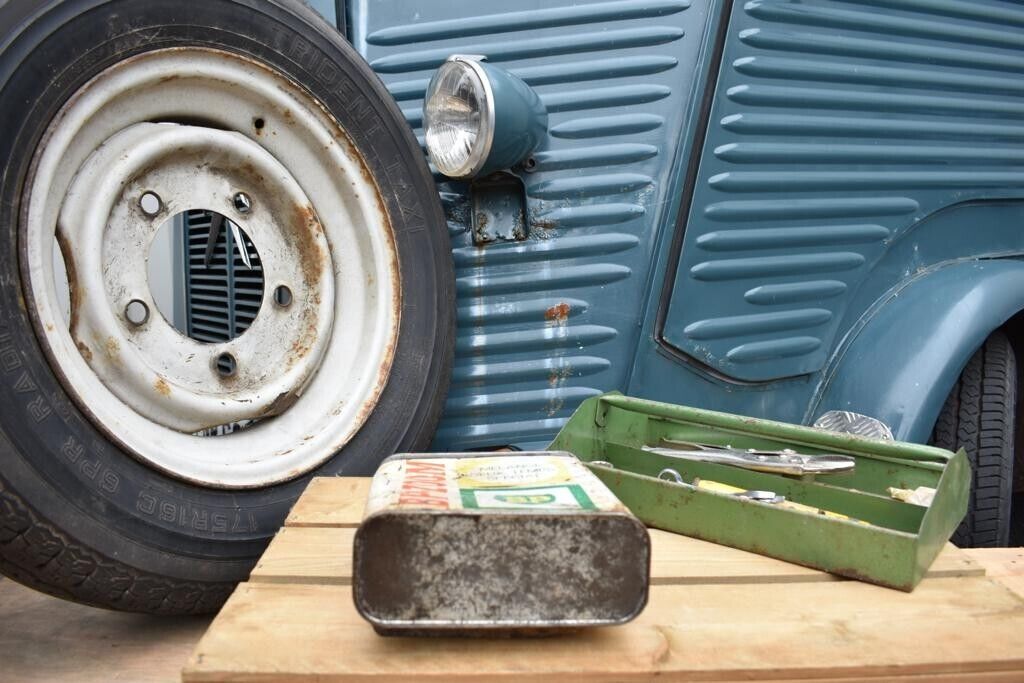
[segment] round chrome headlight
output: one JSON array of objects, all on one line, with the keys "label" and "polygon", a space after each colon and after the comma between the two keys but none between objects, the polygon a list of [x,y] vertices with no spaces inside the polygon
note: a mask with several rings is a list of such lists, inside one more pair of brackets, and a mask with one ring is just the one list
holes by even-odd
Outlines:
[{"label": "round chrome headlight", "polygon": [[487,161],[494,140],[494,118],[493,95],[488,77],[478,61],[471,57],[453,55],[439,68],[428,86],[424,110],[424,125],[427,150],[430,160],[441,173],[454,178],[467,178],[477,174]]}]

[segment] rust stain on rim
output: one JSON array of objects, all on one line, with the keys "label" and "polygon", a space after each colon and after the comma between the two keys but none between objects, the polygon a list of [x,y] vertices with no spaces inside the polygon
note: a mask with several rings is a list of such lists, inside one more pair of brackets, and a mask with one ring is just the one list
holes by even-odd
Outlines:
[{"label": "rust stain on rim", "polygon": [[73,252],[64,235],[59,225],[55,235],[64,262],[69,286],[70,308],[70,322],[69,326],[72,334],[76,332],[79,320],[79,311],[84,295],[83,289],[78,283],[78,274]]},{"label": "rust stain on rim", "polygon": [[[78,327],[80,320],[80,315],[79,311],[84,297],[84,291],[78,282],[78,273],[73,251],[62,233],[61,226],[58,226],[55,235],[66,271],[70,303],[70,316],[69,329],[72,339],[86,363],[91,364],[94,359],[93,351],[85,342],[78,338]],[[47,329],[51,329],[48,324]]]},{"label": "rust stain on rim", "polygon": [[[302,276],[308,288],[315,291],[321,280],[321,273],[328,260],[328,256],[315,240],[299,239],[292,243],[299,261]],[[300,360],[309,354],[317,341],[317,315],[307,307],[299,324],[303,327],[302,335],[291,345],[287,361],[288,367],[292,367]],[[293,234],[302,235],[310,233],[323,233],[323,228],[313,207],[307,204],[293,206],[291,220]],[[315,293],[314,304],[321,304],[319,293]]]},{"label": "rust stain on rim", "polygon": [[[321,277],[321,271],[327,260],[327,256],[319,244],[311,240],[299,239],[294,242],[303,276],[310,288],[314,288],[319,284]],[[307,204],[293,206],[292,224],[299,235],[309,232],[323,232],[322,226],[313,207]]]},{"label": "rust stain on rim", "polygon": [[[386,241],[388,260],[388,272],[393,283],[391,306],[395,324],[395,332],[387,342],[382,357],[379,375],[369,398],[360,408],[355,418],[353,436],[359,430],[376,407],[389,380],[401,332],[402,304],[403,297],[400,264],[391,215],[378,180],[369,168],[363,156],[351,137],[330,111],[314,97],[313,99],[335,126],[337,143],[345,149],[348,157],[357,163],[360,174],[365,182],[374,190],[373,197],[382,221],[383,234]],[[400,205],[395,191],[395,202]]]},{"label": "rust stain on rim", "polygon": [[260,185],[265,183],[265,176],[255,168],[251,162],[245,162],[240,166],[238,170],[256,185]]},{"label": "rust stain on rim", "polygon": [[283,392],[277,396],[262,414],[262,416],[269,416],[278,415],[286,411],[294,405],[300,397],[296,392]]},{"label": "rust stain on rim", "polygon": [[165,397],[169,397],[171,394],[171,388],[167,381],[164,378],[160,377],[154,382],[154,387],[155,391]]},{"label": "rust stain on rim", "polygon": [[121,350],[120,345],[116,338],[112,337],[108,337],[103,344],[103,350],[110,361],[115,364],[120,364],[120,352]]},{"label": "rust stain on rim", "polygon": [[90,348],[84,342],[76,340],[76,345],[80,353],[84,359],[87,363],[91,363],[93,359],[93,354]]}]

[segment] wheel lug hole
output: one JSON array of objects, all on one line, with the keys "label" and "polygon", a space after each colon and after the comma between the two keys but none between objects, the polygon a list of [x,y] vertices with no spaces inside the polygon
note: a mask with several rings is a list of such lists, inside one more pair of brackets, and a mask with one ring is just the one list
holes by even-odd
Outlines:
[{"label": "wheel lug hole", "polygon": [[223,378],[229,378],[237,375],[237,361],[231,353],[225,352],[217,356],[215,363],[215,368],[218,375]]},{"label": "wheel lug hole", "polygon": [[289,307],[293,300],[292,290],[284,285],[280,285],[275,288],[273,296],[274,302],[278,307],[285,308]]},{"label": "wheel lug hole", "polygon": [[149,306],[144,302],[138,299],[133,299],[126,305],[124,314],[127,321],[134,326],[140,326],[144,324],[148,321],[150,314]]},{"label": "wheel lug hole", "polygon": [[252,200],[245,192],[237,192],[233,198],[233,205],[237,212],[241,214],[247,214],[251,212],[252,208]]},{"label": "wheel lug hole", "polygon": [[163,206],[161,198],[155,192],[147,191],[140,196],[139,203],[140,208],[145,215],[149,217],[153,217],[159,214]]}]

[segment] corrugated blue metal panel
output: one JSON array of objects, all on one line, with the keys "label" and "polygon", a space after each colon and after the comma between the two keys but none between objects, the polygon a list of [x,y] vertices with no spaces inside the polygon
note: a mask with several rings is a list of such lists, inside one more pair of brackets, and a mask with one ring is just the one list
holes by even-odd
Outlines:
[{"label": "corrugated blue metal panel", "polygon": [[718,87],[664,333],[666,341],[725,375],[753,382],[819,371],[842,332],[847,305],[873,266],[917,221],[946,206],[980,197],[1021,197],[1024,189],[1024,7],[1018,4],[979,0],[754,0],[735,4]]},{"label": "corrugated blue metal panel", "polygon": [[351,39],[385,81],[420,136],[422,96],[432,71],[451,53],[476,53],[520,76],[536,89],[550,112],[551,140],[537,156],[537,171],[524,176],[527,194],[528,240],[473,246],[461,186],[442,184],[442,199],[448,213],[456,268],[459,320],[457,348],[451,392],[435,444],[440,448],[463,448],[543,441],[554,435],[582,399],[625,385],[643,315],[654,234],[669,197],[666,192],[693,84],[693,72],[707,23],[707,2],[700,0],[619,0],[611,2],[518,2],[514,12],[501,0],[462,1],[442,3],[361,2],[351,5]]},{"label": "corrugated blue metal panel", "polygon": [[185,290],[186,334],[198,341],[212,343],[224,342],[240,335],[249,327],[260,310],[264,284],[259,255],[248,236],[242,233],[252,268],[246,267],[230,229],[226,225],[218,232],[216,244],[209,265],[204,263],[212,216],[209,211],[194,210],[186,212],[184,230],[186,263],[185,274]]}]

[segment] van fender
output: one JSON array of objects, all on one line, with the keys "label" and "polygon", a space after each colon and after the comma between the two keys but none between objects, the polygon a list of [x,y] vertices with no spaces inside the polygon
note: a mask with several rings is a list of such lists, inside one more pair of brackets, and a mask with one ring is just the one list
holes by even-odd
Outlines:
[{"label": "van fender", "polygon": [[927,442],[943,404],[965,365],[988,336],[1024,308],[1024,262],[1010,259],[951,261],[931,268],[901,283],[876,302],[848,335],[830,361],[806,416],[808,424],[827,410],[850,410],[880,419],[890,427],[897,441]]}]

